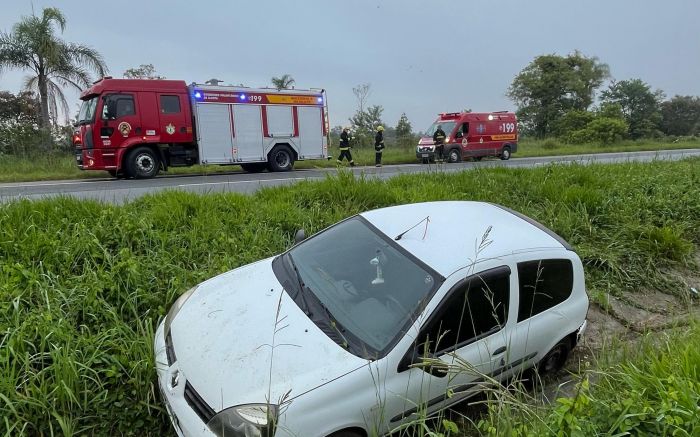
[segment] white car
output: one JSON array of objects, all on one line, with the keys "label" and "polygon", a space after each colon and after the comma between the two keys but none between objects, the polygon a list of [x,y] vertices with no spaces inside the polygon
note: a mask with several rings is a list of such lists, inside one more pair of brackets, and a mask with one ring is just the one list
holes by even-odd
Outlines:
[{"label": "white car", "polygon": [[560,367],[585,330],[588,305],[582,263],[570,246],[553,232],[525,216],[495,204],[457,201],[410,204],[369,211],[346,219],[301,242],[283,254],[224,273],[189,290],[178,299],[155,334],[155,354],[160,389],[177,434],[187,436],[315,436],[354,437],[384,434],[415,418],[419,409],[430,414],[473,395],[485,379],[504,379],[525,368],[537,366],[546,371]]}]

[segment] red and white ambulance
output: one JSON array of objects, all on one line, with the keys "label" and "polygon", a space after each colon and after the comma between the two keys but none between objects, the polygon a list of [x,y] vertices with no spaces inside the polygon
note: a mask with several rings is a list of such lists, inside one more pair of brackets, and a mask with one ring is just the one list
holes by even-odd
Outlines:
[{"label": "red and white ambulance", "polygon": [[489,156],[497,156],[504,160],[508,159],[517,151],[518,143],[518,128],[516,115],[511,112],[500,111],[488,113],[442,113],[420,139],[416,149],[416,157],[423,162],[432,162],[436,159],[435,145],[432,137],[439,125],[446,134],[444,152],[444,159],[448,162],[459,162],[466,158],[477,160]]},{"label": "red and white ambulance", "polygon": [[328,155],[328,119],[325,90],[285,90],[192,84],[188,86],[184,81],[119,79],[105,77],[81,94],[82,103],[73,139],[77,164],[83,170],[105,170],[117,177],[151,178],[170,167],[200,164],[240,165],[245,171],[287,171],[292,169],[295,161],[309,159],[326,159]]}]

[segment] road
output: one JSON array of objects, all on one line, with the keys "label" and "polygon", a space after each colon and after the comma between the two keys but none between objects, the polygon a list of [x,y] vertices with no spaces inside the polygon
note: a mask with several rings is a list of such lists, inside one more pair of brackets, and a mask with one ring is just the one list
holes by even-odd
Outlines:
[{"label": "road", "polygon": [[[226,192],[252,193],[263,187],[269,187],[292,184],[302,180],[314,180],[321,179],[336,172],[336,168],[324,168],[320,169],[299,170],[283,173],[266,173],[251,174],[238,172],[201,176],[164,176],[148,180],[125,180],[103,179],[71,180],[11,183],[0,184],[0,203],[18,199],[40,199],[60,195],[67,195],[82,199],[90,199],[113,203],[123,203],[143,195],[170,189],[184,190],[197,193]],[[367,176],[386,179],[396,175],[434,171],[452,172],[477,168],[500,167],[533,167],[555,163],[610,163],[634,161],[645,162],[656,160],[677,160],[689,157],[700,157],[700,148],[662,151],[612,153],[512,159],[508,161],[490,160],[454,164],[432,165],[417,164],[387,165],[381,168],[369,167],[356,167],[351,170],[357,174],[363,173]]]}]

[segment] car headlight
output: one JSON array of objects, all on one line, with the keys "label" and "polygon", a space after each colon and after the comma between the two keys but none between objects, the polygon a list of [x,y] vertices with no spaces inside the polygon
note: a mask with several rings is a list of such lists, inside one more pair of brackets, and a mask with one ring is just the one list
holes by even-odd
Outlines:
[{"label": "car headlight", "polygon": [[164,326],[164,333],[166,337],[170,331],[170,326],[172,322],[177,314],[197,288],[197,285],[184,293],[177,299],[170,309],[165,319]]},{"label": "car headlight", "polygon": [[450,138],[448,135],[445,140],[445,143],[449,143],[450,142]]},{"label": "car headlight", "polygon": [[231,437],[272,437],[275,432],[278,410],[277,405],[265,404],[248,404],[228,408],[215,415],[207,424],[208,428],[215,434],[220,437],[224,436]]}]

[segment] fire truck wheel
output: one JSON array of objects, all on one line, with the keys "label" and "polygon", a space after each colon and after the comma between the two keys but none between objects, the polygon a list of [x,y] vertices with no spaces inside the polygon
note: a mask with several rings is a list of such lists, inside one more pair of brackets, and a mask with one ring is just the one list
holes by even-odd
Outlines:
[{"label": "fire truck wheel", "polygon": [[294,160],[294,156],[290,148],[286,146],[276,146],[270,153],[268,156],[268,168],[272,171],[280,172],[281,171],[288,171],[293,168]]},{"label": "fire truck wheel", "polygon": [[145,179],[154,177],[159,173],[160,163],[158,157],[153,150],[147,147],[138,147],[129,153],[126,159],[126,167],[128,175],[136,179]]},{"label": "fire truck wheel", "polygon": [[511,155],[511,151],[510,146],[504,146],[502,150],[502,152],[500,156],[501,160],[507,160],[509,159]]},{"label": "fire truck wheel", "polygon": [[462,159],[459,149],[451,149],[448,154],[448,162],[451,163],[456,163],[461,161]]}]

